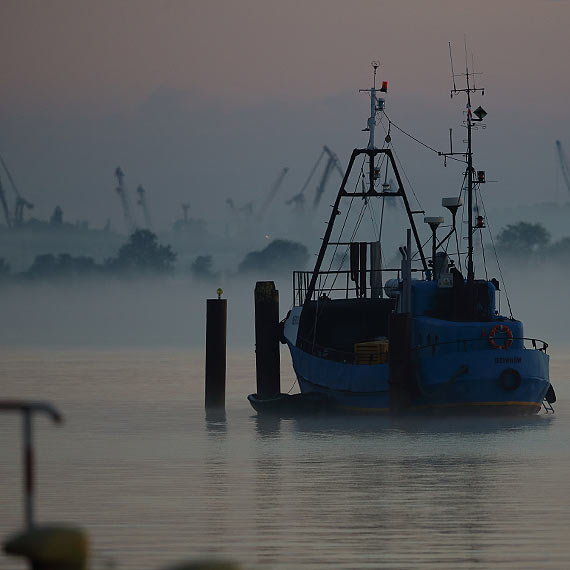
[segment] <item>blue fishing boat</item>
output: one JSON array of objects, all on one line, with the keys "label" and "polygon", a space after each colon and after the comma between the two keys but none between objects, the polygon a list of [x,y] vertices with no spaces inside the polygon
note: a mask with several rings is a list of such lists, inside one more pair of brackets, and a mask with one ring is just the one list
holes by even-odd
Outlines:
[{"label": "blue fishing boat", "polygon": [[[549,359],[546,342],[525,335],[522,322],[514,317],[508,303],[508,316],[500,313],[501,284],[495,279],[477,277],[474,263],[484,245],[482,231],[487,227],[481,190],[485,183],[485,171],[475,169],[472,146],[473,132],[484,127],[485,112],[481,106],[471,112],[472,98],[485,92],[474,84],[474,74],[466,68],[464,88],[456,88],[454,72],[451,96],[464,95],[467,101],[462,124],[466,132],[466,149],[454,152],[450,133],[450,151],[437,153],[445,160],[465,162],[461,184],[455,196],[442,199],[442,208],[451,220],[446,227],[442,216],[425,216],[425,210],[413,209],[403,179],[407,179],[392,145],[392,128],[409,136],[386,115],[387,81],[377,87],[377,63],[373,61],[374,79],[372,88],[364,90],[370,96],[370,114],[367,121],[368,146],[354,149],[335,201],[313,270],[293,272],[293,305],[283,322],[282,341],[288,345],[301,394],[321,395],[343,409],[366,412],[403,412],[448,410],[532,414],[543,408],[551,412],[555,396],[549,380]],[[400,236],[399,255],[386,264],[383,226],[400,211],[405,222],[396,229]],[[423,244],[415,218],[422,215],[428,239]],[[364,240],[359,233],[368,217],[373,236]],[[381,147],[376,145],[375,135],[380,124],[384,129]]]}]

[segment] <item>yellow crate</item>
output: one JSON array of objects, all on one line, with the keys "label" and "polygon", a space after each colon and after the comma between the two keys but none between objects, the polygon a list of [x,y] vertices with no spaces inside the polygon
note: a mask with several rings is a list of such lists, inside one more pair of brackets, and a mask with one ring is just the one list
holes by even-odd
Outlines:
[{"label": "yellow crate", "polygon": [[389,344],[388,340],[377,340],[368,342],[356,343],[354,346],[355,360],[355,364],[382,364],[388,362],[388,358]]}]

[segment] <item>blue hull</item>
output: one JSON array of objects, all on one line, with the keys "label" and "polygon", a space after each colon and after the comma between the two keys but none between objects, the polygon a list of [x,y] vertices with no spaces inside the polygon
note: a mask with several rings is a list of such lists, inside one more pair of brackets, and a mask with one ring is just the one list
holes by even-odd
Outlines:
[{"label": "blue hull", "polygon": [[[468,411],[502,413],[506,412],[527,414],[538,413],[549,385],[549,357],[542,351],[520,348],[507,351],[500,351],[491,349],[466,352],[455,352],[418,357],[415,366],[416,396],[410,403],[410,410],[423,411],[464,409]],[[289,343],[294,368],[298,379],[301,392],[319,392],[334,398],[343,409],[366,412],[386,412],[390,411],[389,364],[359,365],[336,362],[311,355]],[[520,375],[520,385],[510,385],[504,381],[502,375],[512,369]]]}]

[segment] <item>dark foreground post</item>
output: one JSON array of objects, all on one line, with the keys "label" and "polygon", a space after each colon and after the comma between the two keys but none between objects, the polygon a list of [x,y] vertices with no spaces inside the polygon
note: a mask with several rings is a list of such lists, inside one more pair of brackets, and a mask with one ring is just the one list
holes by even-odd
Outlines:
[{"label": "dark foreground post", "polygon": [[254,295],[255,305],[255,336],[257,395],[260,399],[277,396],[280,392],[280,361],[279,338],[279,294],[273,281],[267,282],[257,282]]},{"label": "dark foreground post", "polygon": [[222,289],[218,289],[218,299],[207,299],[206,334],[205,394],[205,408],[225,407],[226,361],[226,337],[227,315],[227,300],[221,298]]},{"label": "dark foreground post", "polygon": [[32,413],[43,413],[47,415],[56,423],[62,423],[62,416],[51,404],[44,402],[0,400],[0,411],[16,411],[21,412],[23,421],[23,463],[24,485],[24,514],[25,526],[27,530],[31,530],[34,525],[34,457],[33,446]]}]

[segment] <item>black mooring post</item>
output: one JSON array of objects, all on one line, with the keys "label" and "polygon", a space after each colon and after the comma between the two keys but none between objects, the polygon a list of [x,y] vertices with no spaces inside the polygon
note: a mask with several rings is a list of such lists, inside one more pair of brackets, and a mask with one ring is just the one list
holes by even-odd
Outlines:
[{"label": "black mooring post", "polygon": [[226,339],[227,317],[227,300],[220,298],[221,290],[218,291],[218,299],[207,299],[206,334],[205,392],[205,408],[223,408],[225,404],[226,366]]},{"label": "black mooring post", "polygon": [[267,282],[257,282],[254,295],[255,305],[255,338],[257,394],[258,398],[270,398],[280,394],[280,369],[279,326],[279,294],[273,281]]}]

